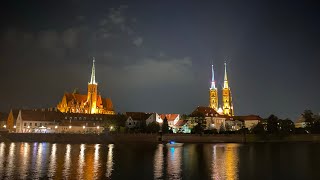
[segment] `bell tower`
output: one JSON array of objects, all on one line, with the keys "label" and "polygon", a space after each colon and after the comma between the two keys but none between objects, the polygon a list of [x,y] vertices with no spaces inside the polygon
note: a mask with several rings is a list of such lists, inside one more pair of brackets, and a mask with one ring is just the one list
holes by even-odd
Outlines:
[{"label": "bell tower", "polygon": [[230,116],[234,116],[234,113],[232,101],[232,97],[231,90],[228,84],[227,72],[226,65],[227,67],[226,62],[224,63],[225,69],[224,80],[224,84],[222,92],[223,96],[222,98],[223,102],[223,114],[226,115]]},{"label": "bell tower", "polygon": [[93,114],[98,113],[97,110],[97,87],[98,85],[96,81],[95,80],[95,58],[93,58],[93,63],[92,68],[91,79],[89,83],[88,84],[88,93],[87,102],[89,106],[88,112],[89,114]]},{"label": "bell tower", "polygon": [[211,85],[209,91],[209,107],[215,110],[216,112],[218,109],[218,93],[215,82],[214,75],[214,71],[213,66],[212,64],[212,67],[211,71],[212,69]]}]

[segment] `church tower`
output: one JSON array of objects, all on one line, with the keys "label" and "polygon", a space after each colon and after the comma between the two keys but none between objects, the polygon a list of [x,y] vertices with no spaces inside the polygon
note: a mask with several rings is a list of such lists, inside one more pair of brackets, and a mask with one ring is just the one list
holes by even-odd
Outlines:
[{"label": "church tower", "polygon": [[95,80],[95,60],[93,57],[93,63],[92,68],[91,79],[89,83],[88,82],[88,87],[87,102],[89,107],[88,112],[90,114],[94,114],[98,113],[97,108],[97,87],[98,85],[96,81]]},{"label": "church tower", "polygon": [[223,114],[226,115],[230,116],[234,116],[234,113],[232,101],[232,97],[231,90],[228,84],[227,74],[226,63],[224,63],[225,69],[224,80],[224,84],[222,92],[223,96]]},{"label": "church tower", "polygon": [[209,107],[215,110],[216,111],[218,111],[218,94],[217,89],[215,84],[214,73],[213,64],[212,67],[212,73],[211,86],[209,90]]}]

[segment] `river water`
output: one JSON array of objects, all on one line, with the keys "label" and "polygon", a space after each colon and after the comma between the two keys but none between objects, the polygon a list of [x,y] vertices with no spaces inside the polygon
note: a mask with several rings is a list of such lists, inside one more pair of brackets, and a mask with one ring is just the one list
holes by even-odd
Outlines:
[{"label": "river water", "polygon": [[141,143],[137,144],[66,144],[38,143],[22,143],[0,143],[0,179],[271,179],[320,179],[320,144],[314,143],[268,143],[246,144],[234,144],[230,143],[222,144],[186,144],[182,147],[168,147],[162,144]]}]

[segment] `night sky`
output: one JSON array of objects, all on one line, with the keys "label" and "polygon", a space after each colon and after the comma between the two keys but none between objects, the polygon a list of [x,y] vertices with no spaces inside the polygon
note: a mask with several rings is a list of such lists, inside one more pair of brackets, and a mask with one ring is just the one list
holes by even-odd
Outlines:
[{"label": "night sky", "polygon": [[82,93],[86,93],[91,71],[92,57],[96,58],[96,80],[99,84],[98,89],[103,97],[110,97],[117,112],[138,111],[165,113],[190,113],[199,105],[208,106],[208,94],[211,72],[211,64],[213,64],[220,97],[223,83],[223,64],[225,60],[228,65],[228,76],[233,98],[235,115],[257,114],[265,118],[272,113],[282,118],[290,118],[294,120],[306,109],[311,109],[315,112],[320,112],[320,6],[310,1],[252,1],[226,0],[200,2],[183,0],[179,1],[93,1],[89,0],[51,1],[16,1],[1,2],[0,57],[0,110],[5,112],[12,108],[30,108],[55,107],[62,97],[64,92],[71,92],[77,87]]}]

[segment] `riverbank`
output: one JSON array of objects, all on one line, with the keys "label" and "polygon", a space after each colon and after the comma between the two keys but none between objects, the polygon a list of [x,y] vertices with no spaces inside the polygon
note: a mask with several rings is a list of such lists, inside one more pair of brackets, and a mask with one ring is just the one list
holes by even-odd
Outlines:
[{"label": "riverbank", "polygon": [[273,136],[262,137],[252,134],[243,135],[239,134],[230,134],[208,135],[186,134],[167,134],[162,136],[162,137],[158,134],[62,134],[40,133],[6,133],[1,135],[0,136],[0,142],[40,142],[63,143],[97,143],[101,144],[118,143],[140,142],[143,143],[148,142],[153,143],[162,142],[167,142],[171,140],[184,143],[245,143],[268,142],[320,142],[320,134],[310,134],[292,135],[283,137]]}]

